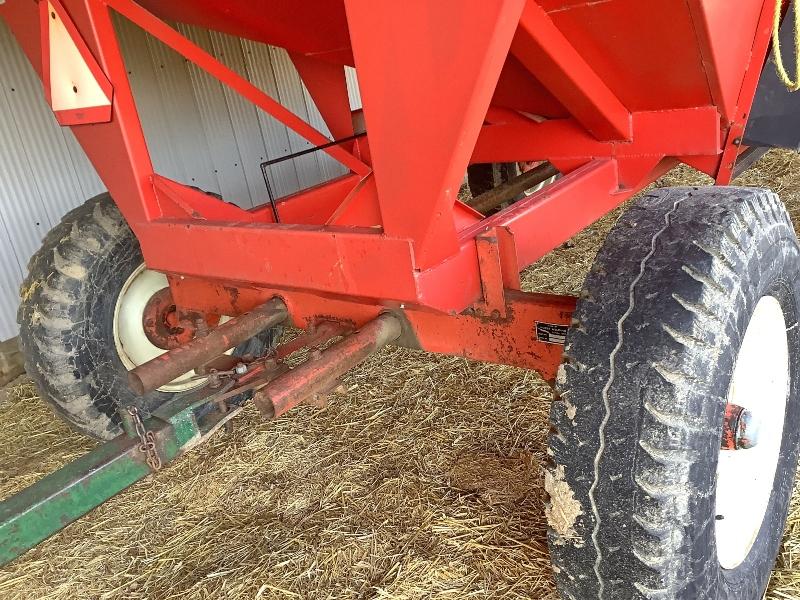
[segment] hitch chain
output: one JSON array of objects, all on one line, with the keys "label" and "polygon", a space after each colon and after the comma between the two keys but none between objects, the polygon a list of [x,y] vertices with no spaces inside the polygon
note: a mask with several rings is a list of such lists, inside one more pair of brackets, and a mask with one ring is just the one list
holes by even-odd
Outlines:
[{"label": "hitch chain", "polygon": [[138,450],[146,455],[146,464],[154,471],[158,471],[162,465],[162,461],[156,450],[155,436],[152,431],[145,429],[145,427],[138,409],[136,406],[129,406],[128,412],[132,418],[136,433],[140,442]]}]

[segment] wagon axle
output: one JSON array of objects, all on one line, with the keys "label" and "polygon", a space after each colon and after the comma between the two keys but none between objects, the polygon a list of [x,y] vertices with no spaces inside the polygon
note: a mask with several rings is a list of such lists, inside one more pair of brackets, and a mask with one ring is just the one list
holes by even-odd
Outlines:
[{"label": "wagon axle", "polygon": [[[227,424],[250,396],[265,417],[274,418],[303,402],[321,404],[343,374],[387,344],[532,370],[555,386],[546,481],[550,552],[562,598],[761,599],[776,555],[800,445],[800,329],[800,245],[785,207],[768,190],[728,187],[734,175],[765,147],[800,147],[799,108],[767,62],[771,30],[789,1],[739,0],[733,10],[717,0],[533,0],[285,1],[195,0],[0,0],[0,12],[39,74],[56,122],[70,128],[108,190],[70,213],[33,257],[20,312],[20,339],[34,380],[57,412],[75,428],[110,442],[0,505],[0,563],[12,558]],[[182,159],[182,173],[166,172],[140,118],[131,69],[120,51],[117,18],[178,55],[185,82],[218,79],[228,109],[220,120],[210,85],[194,99],[198,113],[169,128],[175,138],[194,125],[213,148],[206,159],[242,167],[241,178]],[[600,248],[579,297],[526,291],[522,272],[639,193]],[[237,60],[214,46],[218,37],[189,34],[193,25],[283,48],[314,111],[307,122],[268,89],[286,77],[256,76],[260,52],[248,51]],[[307,148],[278,159],[217,129],[247,114],[263,142],[275,132]],[[680,163],[712,176],[718,187],[651,189],[647,186]],[[511,179],[464,202],[458,192],[468,172],[493,172],[499,164]],[[308,180],[301,166],[305,160],[337,162],[324,182]],[[296,177],[298,192],[276,198],[271,186],[281,171]],[[276,327],[284,322],[307,332],[275,349]],[[346,67],[355,68],[362,106],[351,105]],[[179,85],[162,64],[157,81],[171,91]],[[286,357],[308,349],[307,361],[290,370]],[[265,196],[252,186],[260,164],[267,184]],[[566,278],[551,273],[547,290],[561,289]],[[521,163],[540,165],[514,179],[510,174]],[[783,26],[779,41],[793,43],[796,31]],[[239,108],[241,98],[265,114]],[[206,194],[188,181],[210,183]]]},{"label": "wagon axle", "polygon": [[299,366],[285,373],[256,393],[253,400],[265,418],[277,418],[292,408],[311,398],[318,402],[320,397],[327,394],[339,385],[339,377],[388,344],[394,341],[401,335],[402,327],[398,318],[389,314],[384,314],[364,326],[358,331],[320,352],[316,353]]},{"label": "wagon axle", "polygon": [[285,320],[287,315],[285,306],[281,300],[275,299],[255,308],[247,313],[224,322],[204,335],[195,338],[183,345],[174,348],[131,370],[128,376],[130,387],[140,396],[156,390],[184,374],[198,368],[219,356],[229,349],[278,324]]}]

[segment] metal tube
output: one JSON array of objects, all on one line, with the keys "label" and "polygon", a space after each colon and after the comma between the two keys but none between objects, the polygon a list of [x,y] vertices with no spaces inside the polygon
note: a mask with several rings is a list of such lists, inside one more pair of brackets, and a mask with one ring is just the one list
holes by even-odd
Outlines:
[{"label": "metal tube", "polygon": [[529,171],[521,174],[507,182],[500,185],[472,199],[468,204],[477,211],[485,215],[490,211],[505,202],[512,200],[525,191],[559,174],[558,170],[551,164],[546,163],[536,167]]},{"label": "metal tube", "polygon": [[383,314],[365,325],[357,332],[324,350],[316,357],[312,357],[294,369],[280,376],[256,393],[253,400],[265,418],[276,418],[314,395],[327,393],[334,387],[339,377],[400,336],[403,329],[398,318],[389,314]]},{"label": "metal tube", "polygon": [[153,391],[182,375],[206,363],[263,331],[284,321],[289,316],[285,305],[278,297],[273,299],[248,312],[233,318],[213,329],[206,335],[199,337],[184,345],[171,350],[137,367],[129,372],[129,385],[134,392],[140,396]]}]

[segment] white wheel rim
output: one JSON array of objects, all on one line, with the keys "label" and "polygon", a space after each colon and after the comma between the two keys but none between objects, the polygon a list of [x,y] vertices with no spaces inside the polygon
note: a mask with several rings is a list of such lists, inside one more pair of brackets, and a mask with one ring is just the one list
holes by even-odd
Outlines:
[{"label": "white wheel rim", "polygon": [[560,175],[556,175],[527,190],[525,190],[524,195],[527,196],[533,195],[535,193],[541,191],[545,187],[553,183],[559,179]]},{"label": "white wheel rim", "polygon": [[[132,273],[123,286],[115,306],[113,326],[113,333],[116,350],[125,367],[130,370],[164,353],[166,351],[153,344],[144,332],[143,321],[145,308],[154,294],[169,286],[165,274],[147,269],[143,263]],[[162,392],[173,393],[189,390],[204,384],[205,379],[195,379],[196,371],[190,371],[157,390]],[[222,317],[219,322],[224,322],[228,318]]]},{"label": "white wheel rim", "polygon": [[772,493],[780,455],[789,387],[789,353],[784,314],[777,299],[766,295],[758,303],[748,325],[737,359],[727,398],[728,402],[749,410],[760,424],[757,444],[754,448],[735,450],[721,450],[717,470],[716,513],[715,530],[719,563],[725,569],[734,569],[744,562],[751,550],[763,523]]}]

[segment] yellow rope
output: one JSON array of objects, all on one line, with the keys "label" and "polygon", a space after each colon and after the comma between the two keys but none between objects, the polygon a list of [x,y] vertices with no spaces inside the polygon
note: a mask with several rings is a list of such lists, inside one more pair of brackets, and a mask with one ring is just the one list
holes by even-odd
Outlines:
[{"label": "yellow rope", "polygon": [[778,76],[784,85],[792,92],[800,91],[800,0],[791,0],[794,4],[794,32],[795,66],[795,74],[796,80],[793,80],[786,70],[783,60],[780,38],[780,33],[783,2],[780,0],[775,0],[775,6],[774,23],[772,36],[774,60]]}]

